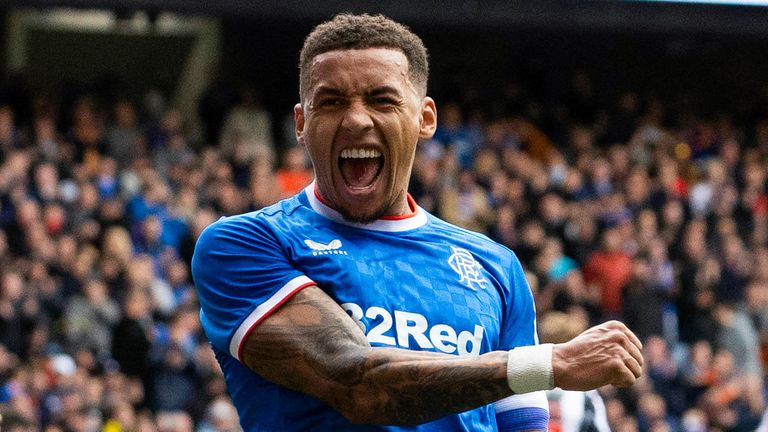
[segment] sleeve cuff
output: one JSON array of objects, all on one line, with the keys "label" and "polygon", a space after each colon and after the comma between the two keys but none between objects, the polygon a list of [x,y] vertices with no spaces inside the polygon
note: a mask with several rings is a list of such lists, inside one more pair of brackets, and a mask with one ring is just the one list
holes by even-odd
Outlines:
[{"label": "sleeve cuff", "polygon": [[257,325],[297,292],[306,287],[314,284],[314,282],[306,276],[302,275],[291,280],[282,287],[263,303],[256,307],[243,321],[235,332],[230,342],[229,348],[230,354],[238,360],[242,362],[241,356],[244,342]]},{"label": "sleeve cuff", "polygon": [[548,431],[549,415],[548,410],[536,407],[528,407],[526,408],[521,408],[496,414],[498,429],[501,432],[510,432],[536,430],[543,431]]}]

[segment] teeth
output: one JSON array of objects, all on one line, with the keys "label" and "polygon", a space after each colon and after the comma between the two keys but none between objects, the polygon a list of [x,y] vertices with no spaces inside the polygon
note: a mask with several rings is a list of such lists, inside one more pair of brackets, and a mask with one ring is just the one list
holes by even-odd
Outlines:
[{"label": "teeth", "polygon": [[364,149],[354,148],[352,149],[344,149],[341,153],[341,158],[375,158],[381,156],[381,152],[375,149]]}]

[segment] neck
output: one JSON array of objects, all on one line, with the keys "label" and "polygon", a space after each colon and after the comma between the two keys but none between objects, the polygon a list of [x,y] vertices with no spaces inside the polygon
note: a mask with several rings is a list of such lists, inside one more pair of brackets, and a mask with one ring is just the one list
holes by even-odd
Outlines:
[{"label": "neck", "polygon": [[[399,205],[391,213],[381,217],[384,220],[397,220],[409,218],[416,215],[418,211],[418,207],[415,201],[409,193],[405,192],[405,196],[401,199],[399,199]],[[322,196],[319,189],[316,184],[313,187],[314,195],[321,203],[330,208],[336,210],[332,204]]]}]

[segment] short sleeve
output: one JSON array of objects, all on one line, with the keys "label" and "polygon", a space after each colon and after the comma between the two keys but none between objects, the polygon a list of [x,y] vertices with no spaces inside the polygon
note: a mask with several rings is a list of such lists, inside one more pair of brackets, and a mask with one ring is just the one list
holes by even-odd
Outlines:
[{"label": "short sleeve", "polygon": [[222,351],[228,352],[239,361],[243,343],[249,334],[261,321],[302,288],[314,284],[309,278],[292,266],[275,234],[264,219],[257,214],[248,214],[221,219],[205,229],[197,241],[192,261],[192,273],[201,306],[200,316],[203,329],[213,346]]},{"label": "short sleeve", "polygon": [[508,397],[494,403],[495,413],[499,432],[510,432],[540,430],[544,431],[548,430],[549,416],[549,408],[546,393],[542,391],[514,395]]},{"label": "short sleeve", "polygon": [[498,349],[510,349],[520,346],[530,346],[538,343],[535,308],[533,297],[522,267],[517,257],[513,255],[511,264],[509,294],[503,306],[503,315]]},{"label": "short sleeve", "polygon": [[[534,345],[538,343],[535,308],[533,296],[521,265],[517,257],[513,255],[510,273],[510,294],[504,307],[499,349],[512,349],[516,347]],[[494,404],[499,431],[511,432],[525,430],[547,430],[549,417],[548,404],[545,393],[541,391],[530,393],[514,395],[499,401]]]}]

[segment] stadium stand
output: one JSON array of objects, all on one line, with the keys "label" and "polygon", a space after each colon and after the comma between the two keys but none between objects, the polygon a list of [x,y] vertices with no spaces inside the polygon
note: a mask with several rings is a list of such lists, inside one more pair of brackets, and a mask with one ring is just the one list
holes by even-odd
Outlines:
[{"label": "stadium stand", "polygon": [[[644,90],[621,88],[611,97],[598,97],[602,84],[586,69],[574,69],[561,97],[551,98],[524,83],[512,82],[499,99],[483,104],[466,97],[438,101],[441,125],[433,141],[420,143],[410,192],[422,207],[451,222],[482,232],[515,251],[528,272],[540,319],[554,312],[565,314],[575,323],[622,319],[643,338],[647,368],[644,378],[631,389],[601,389],[609,424],[614,431],[755,431],[765,411],[768,317],[768,97],[757,97],[739,111],[707,110]],[[223,378],[198,322],[195,292],[188,270],[192,251],[200,231],[220,216],[263,208],[309,181],[307,160],[290,144],[280,145],[276,125],[285,112],[267,112],[252,96],[237,102],[229,86],[223,107],[201,96],[199,112],[224,111],[204,119],[217,132],[203,142],[193,142],[185,119],[174,106],[150,106],[96,86],[40,94],[25,86],[22,79],[0,81],[0,411],[6,431],[157,430],[231,431],[236,429],[237,417],[226,393]]]}]

